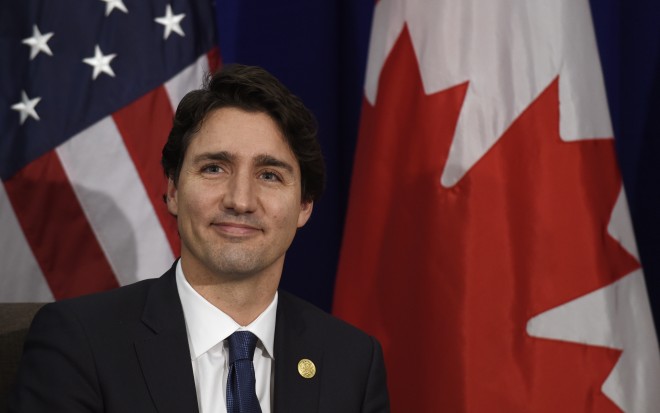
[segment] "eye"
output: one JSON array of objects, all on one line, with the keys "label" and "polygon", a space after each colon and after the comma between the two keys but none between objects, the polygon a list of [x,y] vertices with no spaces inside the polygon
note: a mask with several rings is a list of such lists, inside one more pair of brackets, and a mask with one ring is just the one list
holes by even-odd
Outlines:
[{"label": "eye", "polygon": [[201,170],[202,173],[216,174],[220,173],[224,171],[221,166],[220,166],[216,164],[210,164],[202,167]]},{"label": "eye", "polygon": [[265,171],[260,174],[260,178],[266,181],[278,182],[282,180],[281,179],[279,175],[274,172],[270,171]]}]

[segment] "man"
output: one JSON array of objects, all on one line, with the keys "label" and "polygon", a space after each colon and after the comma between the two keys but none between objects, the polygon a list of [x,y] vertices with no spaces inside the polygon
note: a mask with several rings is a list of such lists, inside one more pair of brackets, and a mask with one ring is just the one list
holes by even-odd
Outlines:
[{"label": "man", "polygon": [[298,229],[307,222],[324,185],[324,167],[313,118],[304,105],[272,76],[258,67],[230,66],[209,79],[203,89],[191,92],[180,103],[161,159],[168,181],[166,200],[168,209],[177,219],[181,242],[181,257],[164,276],[103,293],[46,305],[35,319],[27,339],[10,411],[17,412],[271,412],[389,412],[384,365],[380,346],[375,339],[278,289],[286,251]]}]

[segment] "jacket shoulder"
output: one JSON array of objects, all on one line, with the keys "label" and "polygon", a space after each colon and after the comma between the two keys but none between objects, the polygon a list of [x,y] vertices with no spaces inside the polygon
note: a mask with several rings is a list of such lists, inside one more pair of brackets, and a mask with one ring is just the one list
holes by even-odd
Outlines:
[{"label": "jacket shoulder", "polygon": [[156,278],[139,281],[133,284],[124,286],[111,290],[99,292],[46,304],[39,312],[57,312],[72,313],[83,319],[95,318],[100,319],[108,317],[115,318],[128,314],[134,314],[142,310],[151,286],[159,279]]},{"label": "jacket shoulder", "polygon": [[338,345],[356,348],[354,346],[371,348],[376,339],[354,326],[328,313],[308,302],[285,291],[279,290],[279,299],[283,308],[282,317],[287,317],[286,323],[293,323],[296,318],[302,320],[303,327],[299,327],[306,329],[306,336],[313,336],[326,343],[330,343],[334,346]]}]

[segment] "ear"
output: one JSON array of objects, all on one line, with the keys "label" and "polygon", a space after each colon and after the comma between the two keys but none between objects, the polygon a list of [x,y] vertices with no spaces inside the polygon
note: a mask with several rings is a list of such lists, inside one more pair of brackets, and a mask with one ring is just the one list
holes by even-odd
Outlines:
[{"label": "ear", "polygon": [[173,178],[169,178],[168,181],[167,186],[166,201],[168,210],[175,218],[178,214],[178,193],[176,185],[172,179]]},{"label": "ear", "polygon": [[304,200],[301,204],[301,207],[298,218],[297,227],[300,228],[305,225],[306,221],[307,222],[311,215],[313,208],[313,201],[305,202]]}]

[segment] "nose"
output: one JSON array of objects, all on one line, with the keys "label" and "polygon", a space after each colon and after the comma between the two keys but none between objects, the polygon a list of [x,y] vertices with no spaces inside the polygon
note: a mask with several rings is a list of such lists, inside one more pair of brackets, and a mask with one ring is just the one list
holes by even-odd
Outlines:
[{"label": "nose", "polygon": [[241,214],[253,212],[256,208],[257,201],[255,192],[256,188],[252,179],[247,173],[234,174],[228,181],[227,184],[226,191],[223,197],[223,204],[224,208],[235,212]]}]

